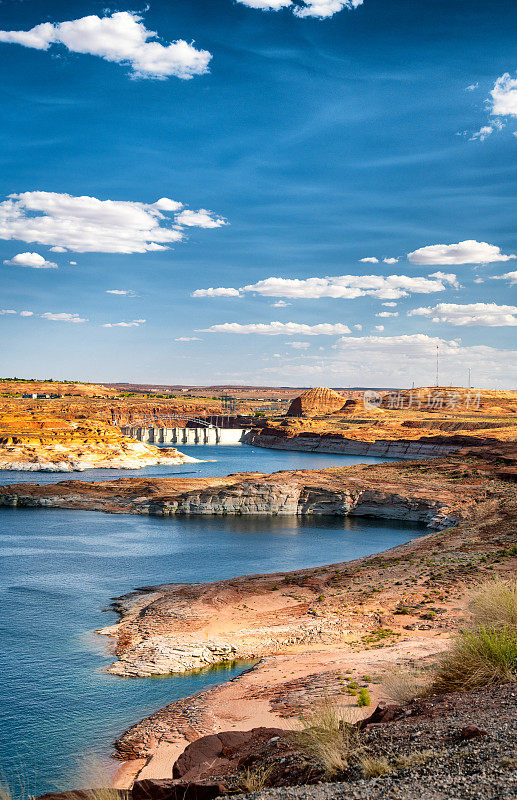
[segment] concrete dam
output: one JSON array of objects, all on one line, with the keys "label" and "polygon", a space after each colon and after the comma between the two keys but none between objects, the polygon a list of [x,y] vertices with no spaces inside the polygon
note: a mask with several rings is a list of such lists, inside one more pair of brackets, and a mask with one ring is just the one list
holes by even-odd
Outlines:
[{"label": "concrete dam", "polygon": [[246,442],[251,429],[239,428],[225,428],[216,426],[167,428],[163,427],[148,427],[126,426],[121,428],[122,433],[144,443],[148,443],[158,445],[162,444],[179,445],[232,445]]}]

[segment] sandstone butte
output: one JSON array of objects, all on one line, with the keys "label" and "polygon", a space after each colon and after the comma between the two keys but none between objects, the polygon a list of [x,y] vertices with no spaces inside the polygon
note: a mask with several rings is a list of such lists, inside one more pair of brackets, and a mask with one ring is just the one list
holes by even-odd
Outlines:
[{"label": "sandstone butte", "polygon": [[335,391],[325,387],[316,387],[306,391],[292,401],[287,412],[287,416],[300,417],[306,415],[329,414],[342,409],[345,404],[345,400],[344,396]]},{"label": "sandstone butte", "polygon": [[[122,434],[118,425],[150,418],[168,417],[174,414],[200,414],[221,412],[220,404],[214,400],[178,398],[170,399],[126,396],[115,390],[96,384],[57,382],[0,380],[0,469],[39,471],[72,471],[93,468],[121,468],[134,469],[153,464],[177,464],[193,460],[173,448],[166,453],[151,445],[140,443]],[[23,398],[23,394],[59,395],[51,398]],[[186,423],[177,421],[179,427]]]},{"label": "sandstone butte", "polygon": [[292,730],[298,718],[326,694],[359,716],[363,713],[346,690],[349,679],[368,686],[374,703],[384,698],[381,676],[390,670],[429,663],[444,647],[464,614],[468,590],[486,577],[516,575],[517,453],[515,443],[500,442],[493,446],[470,447],[443,458],[326,469],[290,471],[266,475],[255,473],[191,480],[175,478],[140,479],[128,478],[106,482],[67,481],[49,486],[29,484],[0,487],[0,503],[13,506],[88,508],[115,513],[194,514],[309,514],[362,515],[422,521],[427,527],[422,536],[383,553],[349,562],[274,574],[245,576],[202,584],[168,584],[140,589],[114,601],[120,622],[99,632],[114,639],[116,660],[109,671],[122,676],[159,675],[244,659],[256,665],[234,680],[172,704],[133,726],[115,742],[116,756],[124,761],[115,785],[130,786],[135,778],[170,778],[173,763],[188,744],[207,734],[266,726]]}]

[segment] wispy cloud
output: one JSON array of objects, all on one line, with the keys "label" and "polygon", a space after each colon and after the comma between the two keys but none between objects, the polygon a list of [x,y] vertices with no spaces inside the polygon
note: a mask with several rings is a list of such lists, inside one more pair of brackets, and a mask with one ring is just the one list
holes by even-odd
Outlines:
[{"label": "wispy cloud", "polygon": [[81,318],[78,314],[74,313],[58,313],[46,312],[40,315],[42,318],[51,321],[55,321],[71,323],[75,323],[75,324],[87,322],[88,320],[85,318]]},{"label": "wispy cloud", "polygon": [[187,342],[198,341],[202,341],[202,339],[198,337],[190,336],[185,336],[183,337],[178,337],[174,339],[174,341],[179,342]]},{"label": "wispy cloud", "polygon": [[111,289],[110,290],[106,290],[106,293],[119,296],[124,296],[135,297],[136,295],[134,291],[133,290]]},{"label": "wispy cloud", "polygon": [[165,79],[171,76],[187,79],[207,72],[211,54],[205,50],[197,50],[194,46],[181,39],[164,46],[157,40],[157,33],[146,28],[138,14],[125,11],[102,17],[92,15],[74,20],[57,23],[44,22],[27,31],[0,31],[0,42],[18,44],[27,47],[45,51],[54,45],[63,45],[71,52],[97,56],[108,61],[131,66],[133,77]]},{"label": "wispy cloud", "polygon": [[301,18],[312,17],[323,19],[331,17],[344,9],[352,10],[357,8],[363,4],[364,0],[300,0],[296,3],[291,0],[238,0],[236,1],[251,8],[258,9],[265,11],[278,11],[283,8],[290,8],[296,16]]},{"label": "wispy cloud", "polygon": [[500,130],[505,126],[500,120],[496,120],[490,124],[482,126],[479,130],[473,133],[470,137],[470,141],[474,141],[478,140],[483,141],[495,132],[495,131]]},{"label": "wispy cloud", "polygon": [[513,271],[501,275],[499,276],[494,276],[494,279],[505,280],[506,280],[512,285],[517,283],[517,271]]},{"label": "wispy cloud", "polygon": [[215,288],[211,287],[211,288],[196,290],[190,295],[195,298],[208,297],[240,297],[240,291],[234,288],[222,287]]},{"label": "wispy cloud", "polygon": [[115,323],[106,323],[102,325],[102,327],[109,328],[118,327],[129,328],[136,327],[140,327],[141,325],[146,323],[146,319],[136,319],[129,322],[122,321]]},{"label": "wispy cloud", "polygon": [[350,329],[346,324],[340,323],[325,323],[313,325],[291,322],[284,323],[277,321],[266,323],[255,323],[243,324],[226,322],[228,323],[217,324],[205,329],[200,329],[200,332],[217,333],[246,334],[273,335],[284,335],[288,336],[297,335],[338,335],[350,333]]}]

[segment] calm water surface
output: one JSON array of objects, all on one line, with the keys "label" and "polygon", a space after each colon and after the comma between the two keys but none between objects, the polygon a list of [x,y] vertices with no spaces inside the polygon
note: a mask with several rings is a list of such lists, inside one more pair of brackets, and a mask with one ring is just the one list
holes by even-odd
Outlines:
[{"label": "calm water surface", "polygon": [[[205,581],[242,574],[320,565],[380,551],[423,533],[420,527],[400,523],[324,518],[306,521],[289,518],[199,518],[185,519],[107,515],[94,512],[35,509],[0,509],[0,778],[9,781],[16,791],[21,779],[33,794],[76,785],[92,761],[111,775],[118,764],[109,759],[110,743],[127,727],[158,708],[238,673],[245,665],[187,675],[142,679],[124,679],[102,673],[110,659],[106,639],[95,635],[93,631],[116,620],[112,611],[103,612],[111,598],[141,585],[178,581]],[[148,474],[177,474],[220,475],[250,469],[265,471],[355,463],[366,459],[273,451],[241,447],[184,447],[196,457],[218,458],[218,462],[120,472],[122,476]],[[97,479],[119,477],[117,470],[104,470],[103,474],[77,473],[66,475],[0,472],[0,484],[28,479],[44,482],[70,478]]]},{"label": "calm water surface", "polygon": [[112,480],[122,477],[191,475],[193,477],[224,476],[230,473],[250,471],[272,472],[280,470],[300,469],[305,468],[316,469],[339,465],[349,465],[359,463],[376,463],[391,459],[355,456],[318,454],[300,452],[271,450],[244,445],[218,446],[191,445],[180,447],[181,452],[204,461],[173,466],[157,465],[134,470],[98,469],[67,473],[53,473],[18,471],[0,471],[0,484],[27,482],[36,482],[42,484],[52,483],[64,480]]}]

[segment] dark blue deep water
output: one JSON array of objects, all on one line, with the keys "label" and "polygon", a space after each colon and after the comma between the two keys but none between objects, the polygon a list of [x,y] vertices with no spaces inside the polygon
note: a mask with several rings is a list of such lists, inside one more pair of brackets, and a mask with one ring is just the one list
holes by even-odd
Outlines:
[{"label": "dark blue deep water", "polygon": [[[373,520],[321,518],[303,522],[294,518],[152,518],[79,511],[32,509],[0,509],[0,779],[10,782],[15,793],[21,780],[32,794],[77,785],[92,763],[112,774],[118,765],[109,758],[110,744],[125,728],[162,706],[232,676],[245,667],[241,664],[229,669],[149,679],[125,679],[103,674],[103,667],[110,663],[107,639],[92,632],[116,620],[112,611],[103,612],[112,598],[142,585],[179,581],[205,581],[242,574],[326,564],[384,550],[423,533],[421,527]],[[220,459],[216,463],[120,472],[108,471],[106,477],[193,471],[197,474],[224,474],[245,469],[266,471],[354,463],[361,459],[252,449],[245,447],[221,448],[189,448],[193,455]],[[92,474],[52,475],[22,473],[23,480],[92,479]],[[19,475],[0,472],[0,483],[12,482]]]}]

